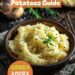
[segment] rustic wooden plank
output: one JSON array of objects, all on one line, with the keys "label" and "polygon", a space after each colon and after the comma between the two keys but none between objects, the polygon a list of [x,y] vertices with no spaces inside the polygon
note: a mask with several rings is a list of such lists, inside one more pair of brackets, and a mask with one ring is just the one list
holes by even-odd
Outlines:
[{"label": "rustic wooden plank", "polygon": [[67,11],[66,16],[67,14],[67,18],[69,22],[72,33],[75,35],[75,31],[74,26],[71,20],[70,15]]}]

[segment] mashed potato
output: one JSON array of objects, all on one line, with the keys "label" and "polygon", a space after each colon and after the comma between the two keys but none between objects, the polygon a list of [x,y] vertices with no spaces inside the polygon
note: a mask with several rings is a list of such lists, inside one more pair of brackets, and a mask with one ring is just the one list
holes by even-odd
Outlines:
[{"label": "mashed potato", "polygon": [[30,63],[30,64],[41,65],[49,64],[57,62],[64,59],[66,57],[69,50],[69,43],[68,39],[69,39],[66,34],[60,34],[58,30],[54,27],[49,27],[41,23],[37,23],[36,25],[32,25],[20,26],[18,29],[18,33],[13,40],[9,40],[9,48],[10,48],[12,52],[16,53],[20,59],[24,60]]}]

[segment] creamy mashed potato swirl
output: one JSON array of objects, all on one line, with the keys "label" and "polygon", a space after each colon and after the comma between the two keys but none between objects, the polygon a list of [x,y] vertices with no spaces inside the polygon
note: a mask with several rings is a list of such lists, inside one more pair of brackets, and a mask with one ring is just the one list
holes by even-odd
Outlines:
[{"label": "creamy mashed potato swirl", "polygon": [[42,65],[54,63],[64,59],[67,55],[69,50],[69,43],[68,39],[69,39],[67,35],[66,34],[62,34],[54,27],[48,27],[48,26],[41,23],[37,23],[36,25],[32,25],[20,26],[18,29],[18,33],[13,40],[9,40],[9,47],[12,52],[18,55],[19,58],[28,62],[31,64],[40,65]]}]

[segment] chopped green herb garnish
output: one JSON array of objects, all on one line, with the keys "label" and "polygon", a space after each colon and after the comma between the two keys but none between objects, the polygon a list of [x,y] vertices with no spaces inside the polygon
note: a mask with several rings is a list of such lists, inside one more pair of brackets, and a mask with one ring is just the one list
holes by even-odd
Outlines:
[{"label": "chopped green herb garnish", "polygon": [[56,39],[54,38],[56,37],[50,36],[49,35],[47,39],[44,39],[46,40],[42,43],[47,44],[48,48],[50,43],[50,45],[54,45],[50,42]]}]

